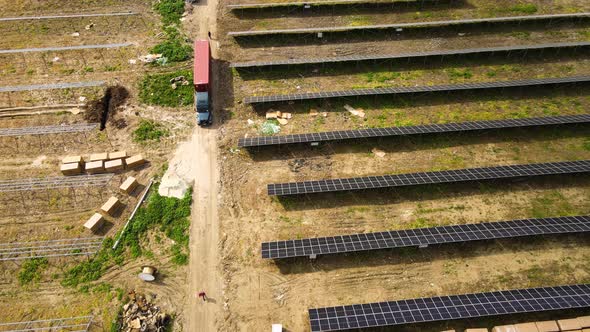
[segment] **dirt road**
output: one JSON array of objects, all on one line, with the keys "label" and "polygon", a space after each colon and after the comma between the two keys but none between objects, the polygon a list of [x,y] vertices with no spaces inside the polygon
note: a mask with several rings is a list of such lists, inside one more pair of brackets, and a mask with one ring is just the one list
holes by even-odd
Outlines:
[{"label": "dirt road", "polygon": [[[216,331],[215,321],[223,301],[221,291],[221,285],[222,279],[218,272],[218,244],[219,228],[217,210],[218,179],[216,133],[215,129],[197,128],[192,138],[193,153],[198,155],[198,167],[194,168],[197,173],[194,187],[190,243],[189,290],[189,310],[186,314],[187,322],[187,331]],[[204,290],[209,298],[209,302],[203,302],[195,296],[200,290]]]},{"label": "dirt road", "polygon": [[[192,149],[191,153],[196,154],[196,160],[198,167],[193,168],[196,173],[194,186],[190,241],[190,246],[188,310],[185,314],[186,320],[186,331],[197,332],[201,331],[206,332],[216,331],[216,321],[223,305],[222,288],[222,278],[218,271],[219,265],[219,221],[217,211],[218,204],[217,200],[219,179],[219,173],[217,165],[217,132],[215,128],[201,128],[197,127],[192,138]],[[200,2],[194,9],[185,25],[189,34],[196,39],[207,39],[210,32],[214,39],[216,31],[217,0],[206,0]],[[203,289],[209,298],[207,302],[203,302],[195,295]],[[215,43],[211,42],[211,54],[215,57],[217,53]],[[216,81],[212,77],[214,90]]]}]

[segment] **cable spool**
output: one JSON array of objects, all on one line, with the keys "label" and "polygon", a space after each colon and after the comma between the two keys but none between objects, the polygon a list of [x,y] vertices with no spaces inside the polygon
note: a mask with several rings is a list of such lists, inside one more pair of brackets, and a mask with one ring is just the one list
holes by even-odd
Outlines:
[{"label": "cable spool", "polygon": [[154,281],[155,279],[155,274],[157,270],[155,267],[149,266],[143,266],[142,268],[142,272],[137,276],[144,281],[149,282]]}]

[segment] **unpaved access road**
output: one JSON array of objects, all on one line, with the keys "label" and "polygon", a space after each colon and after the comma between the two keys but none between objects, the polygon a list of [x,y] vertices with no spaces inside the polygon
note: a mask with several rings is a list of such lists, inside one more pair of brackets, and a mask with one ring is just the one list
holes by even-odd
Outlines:
[{"label": "unpaved access road", "polygon": [[[193,168],[196,173],[193,196],[193,204],[191,216],[189,278],[189,302],[187,315],[187,331],[195,332],[202,331],[216,331],[215,323],[223,301],[221,290],[222,279],[218,272],[218,261],[219,225],[217,209],[218,181],[216,130],[211,128],[197,128],[192,138],[193,151],[197,156],[198,167]],[[197,293],[201,290],[205,291],[209,299],[205,303],[197,297]]]},{"label": "unpaved access road", "polygon": [[[223,280],[219,272],[219,236],[218,199],[219,171],[217,163],[217,131],[214,126],[209,128],[196,128],[192,138],[192,149],[189,153],[197,154],[190,160],[196,160],[198,166],[193,168],[195,181],[193,195],[193,204],[191,216],[190,245],[188,310],[185,314],[186,320],[186,331],[197,332],[201,331],[206,332],[217,331],[216,323],[223,304],[222,285]],[[217,0],[205,0],[196,5],[184,26],[193,39],[207,39],[210,31],[213,37],[216,33],[217,7]],[[209,299],[205,303],[197,297],[197,293],[201,290],[205,291]],[[217,52],[215,43],[211,43],[211,55],[216,58]],[[213,97],[215,101],[216,79],[212,76]]]}]

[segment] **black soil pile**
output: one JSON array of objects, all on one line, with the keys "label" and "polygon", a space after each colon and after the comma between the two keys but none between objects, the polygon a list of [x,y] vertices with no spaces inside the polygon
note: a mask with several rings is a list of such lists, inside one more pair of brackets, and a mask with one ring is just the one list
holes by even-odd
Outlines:
[{"label": "black soil pile", "polygon": [[101,130],[105,129],[107,122],[119,129],[126,127],[126,121],[122,118],[115,117],[120,106],[124,104],[129,96],[129,91],[124,87],[120,85],[115,86],[110,86],[107,88],[103,97],[89,102],[86,107],[86,112],[84,113],[84,117],[87,122],[92,123],[100,122],[101,126],[100,127]]}]

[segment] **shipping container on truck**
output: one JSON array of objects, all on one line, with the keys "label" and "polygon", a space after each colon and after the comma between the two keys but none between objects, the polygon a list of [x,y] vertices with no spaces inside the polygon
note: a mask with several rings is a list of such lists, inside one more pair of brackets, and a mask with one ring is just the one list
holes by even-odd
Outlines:
[{"label": "shipping container on truck", "polygon": [[212,117],[210,109],[211,100],[210,91],[210,59],[209,40],[196,40],[194,43],[194,70],[193,77],[195,93],[194,97],[195,101],[195,107],[197,122],[200,126],[206,126],[212,124]]}]

